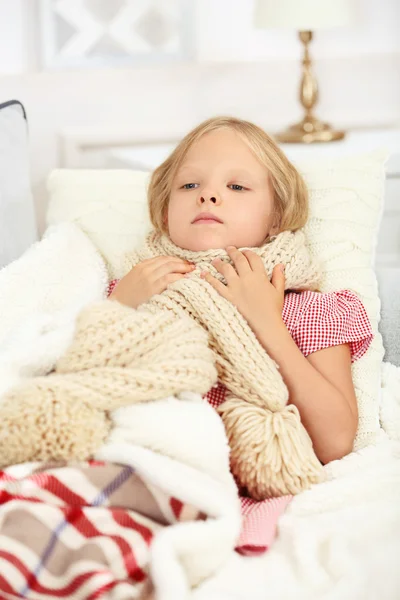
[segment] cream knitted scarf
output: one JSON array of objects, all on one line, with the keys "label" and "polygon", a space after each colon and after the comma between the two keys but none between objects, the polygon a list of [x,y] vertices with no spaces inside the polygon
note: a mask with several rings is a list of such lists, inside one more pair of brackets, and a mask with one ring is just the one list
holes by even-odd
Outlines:
[{"label": "cream knitted scarf", "polygon": [[[161,255],[178,257],[192,261],[198,268],[188,277],[183,278],[169,287],[163,294],[155,296],[144,305],[146,309],[156,313],[161,309],[167,309],[178,315],[187,314],[200,324],[209,335],[209,344],[214,353],[219,379],[228,389],[227,399],[218,409],[223,420],[231,449],[231,468],[239,484],[247,489],[251,497],[259,500],[267,497],[298,493],[323,478],[323,470],[314,452],[310,438],[301,422],[298,410],[294,405],[288,403],[288,391],[276,364],[262,347],[246,321],[232,304],[218,294],[209,283],[200,278],[201,271],[208,271],[224,282],[223,278],[210,263],[216,257],[229,261],[227,254],[221,250],[194,252],[182,249],[173,244],[167,236],[151,232],[140,251],[127,256],[123,265],[124,274],[141,261]],[[285,264],[286,289],[316,289],[320,279],[319,268],[312,259],[306,246],[304,233],[282,232],[260,248],[252,248],[262,259],[269,277],[276,263]]]},{"label": "cream knitted scarf", "polygon": [[[228,260],[224,252],[214,251],[196,253],[186,252],[173,245],[169,239],[152,233],[140,252],[127,257],[122,275],[143,259],[161,255],[174,255],[192,260],[199,267],[187,278],[182,279],[135,311],[111,300],[86,307],[79,315],[73,342],[49,375],[25,379],[1,398],[0,441],[0,466],[35,460],[84,460],[93,455],[113,431],[110,413],[120,407],[153,400],[159,401],[184,391],[205,393],[218,378],[228,388],[227,400],[219,407],[231,449],[231,468],[239,484],[245,487],[253,498],[258,499],[290,493],[296,494],[322,478],[323,470],[313,451],[311,440],[302,425],[297,408],[288,404],[288,392],[276,365],[261,346],[249,326],[234,306],[219,295],[200,275],[201,270],[208,270],[223,281],[210,262],[216,255]],[[261,256],[269,276],[275,263],[285,263],[287,289],[314,288],[318,282],[318,271],[305,246],[303,234],[285,232],[255,251]]]},{"label": "cream knitted scarf", "polygon": [[[48,375],[24,378],[0,398],[0,467],[31,461],[55,461],[88,460],[114,435],[113,412],[121,407],[156,401],[168,406],[168,398],[175,396],[183,403],[191,401],[180,396],[188,391],[204,395],[216,381],[217,374],[206,332],[188,317],[178,318],[171,311],[159,310],[156,315],[144,309],[134,310],[117,302],[107,300],[89,305],[80,312],[75,323],[75,333],[72,343],[57,361],[54,370]],[[151,449],[183,462],[190,451],[179,442],[165,445],[165,441],[157,437],[157,427],[153,426],[154,433],[143,430],[145,440],[154,440]],[[140,445],[144,441],[133,436],[131,443]]]}]

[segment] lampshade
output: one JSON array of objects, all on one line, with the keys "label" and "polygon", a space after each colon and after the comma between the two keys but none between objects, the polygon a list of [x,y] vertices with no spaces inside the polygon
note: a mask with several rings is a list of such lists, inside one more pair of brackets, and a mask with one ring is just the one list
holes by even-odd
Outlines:
[{"label": "lampshade", "polygon": [[254,20],[256,27],[271,28],[278,27],[291,28],[304,31],[350,25],[353,21],[354,15],[354,6],[352,0],[256,0]]}]

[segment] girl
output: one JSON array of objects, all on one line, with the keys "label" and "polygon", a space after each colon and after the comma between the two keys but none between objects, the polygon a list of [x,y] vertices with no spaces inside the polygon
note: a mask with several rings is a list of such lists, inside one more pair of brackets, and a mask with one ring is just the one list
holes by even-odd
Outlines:
[{"label": "girl", "polygon": [[[358,422],[357,404],[351,374],[351,364],[365,353],[372,339],[371,326],[362,303],[352,292],[345,290],[325,294],[308,291],[296,292],[286,291],[283,265],[276,265],[270,282],[259,257],[251,251],[239,248],[261,246],[272,237],[285,230],[295,231],[304,226],[308,216],[308,194],[304,181],[282,151],[262,129],[247,121],[221,117],[207,120],[187,135],[168,158],[152,174],[148,195],[151,220],[155,229],[168,235],[175,245],[194,252],[216,248],[226,249],[234,266],[217,259],[213,266],[226,278],[227,286],[209,274],[203,276],[221,295],[234,304],[253,330],[261,344],[278,365],[289,392],[290,403],[297,406],[303,423],[311,438],[316,455],[323,464],[343,457],[352,450]],[[144,261],[135,267],[121,280],[110,284],[110,298],[135,308],[193,270],[193,265],[179,258],[164,256]],[[284,497],[260,502],[243,497],[243,527],[238,549],[244,553],[264,551],[274,538],[276,520],[291,498]],[[216,408],[225,400],[225,389],[219,384],[207,394],[207,400]]]}]

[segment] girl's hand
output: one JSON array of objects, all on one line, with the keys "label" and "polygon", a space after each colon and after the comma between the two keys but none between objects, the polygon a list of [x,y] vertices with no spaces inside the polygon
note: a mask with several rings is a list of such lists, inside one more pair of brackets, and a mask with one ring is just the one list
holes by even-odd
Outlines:
[{"label": "girl's hand", "polygon": [[179,258],[168,256],[162,256],[150,259],[144,261],[132,268],[130,272],[120,280],[109,297],[109,299],[116,300],[125,305],[135,308],[146,302],[154,295],[162,293],[170,284],[182,278],[186,274],[194,270],[194,265],[188,261]]},{"label": "girl's hand", "polygon": [[258,255],[249,250],[240,251],[234,247],[227,247],[227,252],[235,267],[218,259],[214,260],[212,264],[225,278],[227,286],[208,273],[202,273],[202,277],[207,281],[225,298],[235,305],[257,335],[262,331],[265,332],[266,326],[277,321],[282,322],[282,312],[284,301],[285,279],[283,265],[276,265],[273,271],[271,282],[268,277],[261,259]]}]

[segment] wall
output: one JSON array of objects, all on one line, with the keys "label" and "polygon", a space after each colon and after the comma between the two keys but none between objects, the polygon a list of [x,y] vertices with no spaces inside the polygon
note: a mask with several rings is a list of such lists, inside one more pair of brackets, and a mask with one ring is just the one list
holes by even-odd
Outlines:
[{"label": "wall", "polygon": [[[119,129],[126,128],[141,135],[152,134],[179,135],[202,119],[215,114],[230,113],[253,120],[272,132],[302,116],[297,99],[299,72],[299,46],[293,32],[254,30],[252,22],[252,3],[248,0],[196,0],[195,60],[185,64],[141,66],[130,68],[41,71],[38,50],[37,0],[0,0],[0,102],[15,97],[24,103],[28,114],[32,164],[32,178],[39,223],[42,230],[46,205],[45,179],[49,171],[60,163],[59,135],[67,128]],[[358,26],[351,30],[324,32],[317,36],[312,51],[320,87],[319,115],[339,126],[358,127],[400,124],[400,37],[395,35],[400,29],[400,4],[395,0],[364,0]]]},{"label": "wall", "polygon": [[[217,61],[221,60],[232,61],[246,60],[297,59],[299,48],[296,38],[291,30],[277,29],[259,29],[255,27],[253,16],[255,0],[219,0],[199,0],[197,5],[198,9],[197,20],[199,35],[197,46],[200,60]],[[313,52],[319,59],[330,58],[344,58],[377,54],[400,53],[399,27],[400,23],[400,3],[396,0],[351,0],[355,23],[350,27],[326,30],[317,34],[313,46]],[[224,28],[221,36],[221,23]]]}]

